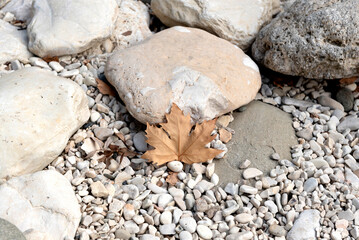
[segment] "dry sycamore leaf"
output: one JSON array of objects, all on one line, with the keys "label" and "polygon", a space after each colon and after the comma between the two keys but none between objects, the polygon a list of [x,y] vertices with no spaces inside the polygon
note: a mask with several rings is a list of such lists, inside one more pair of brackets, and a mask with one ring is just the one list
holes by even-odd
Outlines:
[{"label": "dry sycamore leaf", "polygon": [[97,78],[96,77],[97,87],[102,94],[107,95],[114,96],[115,98],[116,94],[116,91],[110,86],[103,81]]},{"label": "dry sycamore leaf", "polygon": [[340,79],[340,84],[344,85],[348,85],[354,83],[358,78],[358,76],[355,77],[345,78]]},{"label": "dry sycamore leaf", "polygon": [[45,62],[50,63],[48,62],[54,61],[59,62],[59,58],[56,56],[54,57],[44,57],[42,58]]},{"label": "dry sycamore leaf", "polygon": [[178,173],[174,172],[170,172],[166,179],[166,182],[170,184],[170,185],[174,185],[178,182],[178,178],[177,177]]},{"label": "dry sycamore leaf", "polygon": [[211,133],[215,127],[216,120],[205,121],[199,125],[198,123],[192,131],[192,127],[190,115],[184,116],[183,112],[179,109],[177,105],[173,103],[170,115],[166,114],[167,123],[159,124],[163,127],[152,126],[147,123],[146,135],[147,139],[147,143],[154,147],[154,150],[150,150],[143,154],[142,158],[147,159],[159,165],[161,165],[171,161],[177,160],[189,164],[201,162],[205,162],[214,158],[214,157],[222,152],[222,150],[206,148],[205,145],[215,139],[216,135],[211,135]]}]

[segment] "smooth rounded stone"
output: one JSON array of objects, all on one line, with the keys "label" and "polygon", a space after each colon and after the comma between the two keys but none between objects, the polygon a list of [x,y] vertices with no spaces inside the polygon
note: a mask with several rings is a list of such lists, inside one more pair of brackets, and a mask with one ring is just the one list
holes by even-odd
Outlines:
[{"label": "smooth rounded stone", "polygon": [[211,1],[207,0],[203,1],[197,0],[192,1],[178,0],[151,0],[151,8],[156,16],[166,25],[170,27],[180,25],[201,28],[233,43],[245,51],[250,47],[260,29],[264,24],[272,19],[272,15],[278,12],[279,8],[279,0],[271,1],[266,0],[264,1],[257,0],[253,1],[250,0],[240,1],[233,0],[229,1]]},{"label": "smooth rounded stone", "polygon": [[196,231],[197,225],[197,224],[194,218],[190,217],[184,217],[180,219],[179,223],[182,228],[186,231],[188,231],[190,233],[194,233]]},{"label": "smooth rounded stone", "polygon": [[127,220],[131,220],[136,214],[134,207],[132,204],[126,204],[123,209],[123,215],[126,221]]},{"label": "smooth rounded stone", "polygon": [[133,143],[137,151],[142,152],[146,152],[147,150],[147,145],[146,140],[147,140],[145,132],[141,131],[141,132],[136,133],[133,138]]},{"label": "smooth rounded stone", "polygon": [[151,190],[153,193],[158,194],[167,193],[167,190],[164,188],[160,187],[155,184],[151,183],[150,182],[147,186],[149,190]]},{"label": "smooth rounded stone", "polygon": [[0,100],[1,104],[0,119],[1,124],[0,133],[0,179],[9,176],[16,176],[41,170],[54,160],[64,149],[69,139],[89,118],[90,113],[87,104],[87,98],[85,93],[77,84],[70,80],[54,76],[51,72],[32,67],[22,69],[6,75],[0,78]]},{"label": "smooth rounded stone", "polygon": [[[174,27],[160,32],[154,35],[141,43],[115,53],[109,58],[105,68],[105,74],[110,83],[114,85],[121,98],[125,103],[128,110],[134,118],[143,123],[147,122],[151,124],[163,122],[165,115],[169,110],[172,103],[176,103],[185,114],[189,113],[194,121],[201,121],[205,119],[211,119],[231,111],[251,101],[255,96],[260,86],[260,74],[257,66],[243,51],[226,41],[199,29],[180,27]],[[233,69],[233,65],[238,66]],[[222,82],[225,77],[226,81]]]},{"label": "smooth rounded stone", "polygon": [[254,236],[252,232],[251,231],[248,231],[244,232],[234,233],[227,235],[226,240],[249,240],[253,239]]},{"label": "smooth rounded stone", "polygon": [[269,228],[270,229],[268,229],[271,234],[277,237],[282,237],[286,235],[286,231],[284,227],[282,226],[280,226],[276,224],[272,224]]},{"label": "smooth rounded stone", "polygon": [[90,186],[92,195],[96,197],[102,197],[106,198],[109,194],[108,190],[107,189],[101,181],[96,181],[98,182],[93,182]]},{"label": "smooth rounded stone", "polygon": [[162,208],[165,208],[173,199],[173,197],[169,194],[161,194],[158,199],[158,206]]},{"label": "smooth rounded stone", "polygon": [[172,213],[169,211],[165,211],[161,214],[160,218],[160,222],[163,224],[168,224],[172,223]]},{"label": "smooth rounded stone", "polygon": [[259,190],[255,188],[247,185],[241,185],[240,188],[240,192],[250,194],[256,194],[258,191]]},{"label": "smooth rounded stone", "polygon": [[213,235],[212,231],[211,230],[211,229],[204,225],[198,225],[197,228],[197,232],[200,237],[204,239],[212,239]]},{"label": "smooth rounded stone", "polygon": [[243,178],[245,179],[249,179],[257,177],[262,175],[263,173],[263,172],[256,168],[249,168],[243,171]]},{"label": "smooth rounded stone", "polygon": [[339,102],[327,96],[321,96],[317,98],[318,103],[324,106],[330,107],[332,109],[338,109],[342,111],[344,111],[344,109],[343,105]]},{"label": "smooth rounded stone", "polygon": [[183,164],[179,161],[171,161],[173,162],[169,162],[167,165],[167,166],[170,170],[174,172],[178,172],[182,171],[183,167]]},{"label": "smooth rounded stone", "polygon": [[[288,75],[301,76],[306,78],[323,79],[336,79],[346,77],[350,77],[358,75],[359,71],[357,67],[359,51],[358,48],[358,41],[359,37],[357,33],[359,22],[359,3],[355,0],[344,1],[337,0],[329,1],[320,1],[314,0],[306,1],[296,1],[269,24],[261,29],[252,47],[252,54],[256,60],[272,70]],[[341,26],[341,31],[338,33],[338,26]]]},{"label": "smooth rounded stone", "polygon": [[175,233],[175,229],[176,225],[172,223],[170,224],[160,225],[159,229],[161,234],[164,235],[174,235]]},{"label": "smooth rounded stone", "polygon": [[123,187],[121,188],[125,191],[124,192],[128,194],[130,199],[136,199],[139,195],[139,190],[137,186],[132,184],[128,185],[121,186]]},{"label": "smooth rounded stone", "polygon": [[[33,2],[33,0],[5,0],[5,2],[9,2],[1,9],[4,13],[8,12],[13,13],[16,18],[16,20],[19,20],[27,22],[28,21],[31,19],[31,6]],[[0,0],[0,9],[2,4],[1,3],[2,1]]]},{"label": "smooth rounded stone", "polygon": [[52,239],[57,240],[70,239],[74,239],[76,231],[80,222],[81,216],[80,207],[71,185],[66,178],[56,171],[51,170],[47,170],[12,178],[12,179],[0,185],[0,217],[14,224],[21,232],[25,232],[25,238],[33,240],[37,239],[27,235],[35,236],[35,235],[44,237],[43,239]]},{"label": "smooth rounded stone", "polygon": [[350,90],[346,88],[341,88],[336,94],[336,100],[340,103],[341,103],[344,108],[344,111],[349,111],[353,109],[354,103],[354,96],[351,90]]},{"label": "smooth rounded stone", "polygon": [[182,240],[192,240],[193,238],[191,233],[187,231],[181,231],[179,235],[179,239]]},{"label": "smooth rounded stone", "polygon": [[67,1],[47,0],[34,0],[32,7],[32,12],[33,16],[27,28],[29,38],[29,42],[28,46],[30,51],[41,57],[50,56],[59,56],[79,53],[96,45],[111,35],[118,12],[118,7],[115,0],[106,0],[102,1],[92,0],[82,0],[66,2]]},{"label": "smooth rounded stone", "polygon": [[102,127],[98,127],[93,130],[93,131],[96,137],[103,141],[107,139],[108,137],[112,136],[114,132],[113,131],[113,130],[108,128]]},{"label": "smooth rounded stone", "polygon": [[246,213],[243,213],[236,215],[235,220],[242,224],[243,224],[247,223],[253,220],[254,217],[250,214]]},{"label": "smooth rounded stone", "polygon": [[123,239],[123,240],[127,240],[131,238],[131,234],[125,229],[120,229],[120,228],[116,230],[115,233],[116,238]]},{"label": "smooth rounded stone", "polygon": [[145,234],[141,236],[140,240],[160,240],[160,238],[150,234]]},{"label": "smooth rounded stone", "polygon": [[316,233],[315,229],[319,227],[320,225],[320,213],[318,210],[314,210],[310,209],[312,210],[304,210],[295,221],[293,226],[286,236],[286,239],[291,240],[313,239],[316,239]]},{"label": "smooth rounded stone", "polygon": [[8,240],[26,240],[23,234],[22,233],[16,226],[9,222],[1,218],[0,219],[0,233],[1,239]]},{"label": "smooth rounded stone", "polygon": [[312,177],[310,178],[305,181],[303,186],[304,190],[305,191],[309,193],[313,192],[316,188],[318,185],[318,181],[314,178]]},{"label": "smooth rounded stone", "polygon": [[215,160],[215,171],[220,180],[219,185],[224,186],[230,182],[237,182],[242,179],[242,174],[243,170],[239,169],[241,162],[248,158],[251,162],[251,167],[257,168],[266,175],[277,165],[277,161],[271,160],[271,155],[276,152],[280,155],[282,159],[291,159],[290,147],[297,144],[297,139],[292,124],[292,119],[290,115],[277,108],[258,101],[254,101],[247,105],[249,107],[243,112],[234,112],[234,121],[228,125],[232,129],[239,134],[234,134],[231,141],[227,144],[228,152],[224,159]]},{"label": "smooth rounded stone", "polygon": [[350,117],[343,118],[345,119],[338,125],[337,129],[339,132],[343,132],[344,130],[349,129],[352,131],[358,130],[359,128],[359,118],[354,117],[350,116]]},{"label": "smooth rounded stone", "polygon": [[324,169],[329,167],[329,166],[328,162],[321,158],[316,158],[318,159],[313,159],[309,161],[314,164],[314,166],[318,169],[322,169],[320,168]]},{"label": "smooth rounded stone", "polygon": [[310,128],[306,128],[301,130],[297,132],[296,131],[296,136],[300,138],[302,138],[308,141],[312,139],[313,135],[313,130],[309,129]]},{"label": "smooth rounded stone", "polygon": [[28,39],[26,31],[24,30],[18,31],[20,30],[16,27],[0,19],[0,64],[11,61],[15,60],[19,60],[27,63],[29,58],[32,56],[32,53],[28,51],[27,47],[27,43]]},{"label": "smooth rounded stone", "polygon": [[139,227],[134,221],[130,220],[131,221],[127,221],[124,223],[124,227],[131,235],[134,234],[138,233],[140,229],[139,228]]}]

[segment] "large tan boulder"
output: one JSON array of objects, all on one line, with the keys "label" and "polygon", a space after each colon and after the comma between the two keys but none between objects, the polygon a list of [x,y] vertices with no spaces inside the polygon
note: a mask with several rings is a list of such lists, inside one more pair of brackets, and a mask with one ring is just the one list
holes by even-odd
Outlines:
[{"label": "large tan boulder", "polygon": [[206,0],[152,0],[151,7],[155,15],[167,26],[175,26],[177,25],[201,28],[229,41],[238,46],[245,51],[250,47],[261,27],[267,22],[271,20],[273,15],[279,11],[280,4],[279,0],[226,0],[222,1]]},{"label": "large tan boulder", "polygon": [[261,85],[260,73],[256,64],[240,49],[229,42],[199,29],[180,27],[174,27],[156,34],[139,44],[115,53],[109,58],[105,70],[106,77],[116,88],[121,98],[125,103],[130,113],[140,122],[158,123],[164,121],[164,114],[169,112],[172,102],[176,103],[185,113],[190,113],[193,121],[201,121],[205,119],[211,119],[231,111],[250,102],[255,96]]},{"label": "large tan boulder", "polygon": [[65,147],[69,139],[88,119],[90,114],[87,104],[87,98],[85,93],[82,88],[72,81],[67,79],[55,76],[49,71],[42,70],[38,68],[26,68],[0,77],[0,178],[23,175],[23,174],[30,173],[43,169],[61,153]]}]

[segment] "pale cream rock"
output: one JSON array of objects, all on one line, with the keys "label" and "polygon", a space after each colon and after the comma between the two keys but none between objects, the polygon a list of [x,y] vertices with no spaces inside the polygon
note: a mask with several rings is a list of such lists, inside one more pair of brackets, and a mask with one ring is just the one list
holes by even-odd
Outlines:
[{"label": "pale cream rock", "polygon": [[[14,14],[17,20],[19,20],[27,22],[31,20],[32,14],[31,8],[33,1],[34,0],[5,0],[6,1],[4,2],[8,2],[1,10],[4,12],[10,12]],[[0,0],[0,9],[2,4],[1,4],[3,0]]]},{"label": "pale cream rock", "polygon": [[122,0],[119,6],[119,12],[118,17],[116,21],[114,30],[111,39],[114,43],[116,49],[122,49],[144,40],[148,37],[152,35],[152,33],[149,28],[150,19],[149,10],[145,4],[140,1],[132,0]]},{"label": "pale cream rock", "polygon": [[0,77],[0,179],[9,176],[16,176],[37,171],[42,169],[54,160],[64,149],[69,139],[89,118],[90,113],[87,104],[87,97],[83,90],[73,81],[58,77],[53,75],[50,71],[42,70],[38,68],[26,68]]},{"label": "pale cream rock", "polygon": [[158,123],[164,121],[164,114],[169,112],[172,103],[176,103],[186,114],[190,113],[193,121],[201,121],[205,119],[211,119],[220,116],[248,103],[253,100],[261,84],[260,74],[258,68],[252,60],[240,49],[227,41],[199,29],[180,27],[173,27],[156,34],[141,43],[115,53],[110,57],[105,68],[105,74],[110,83],[115,86],[121,98],[126,104],[128,111],[140,122]]},{"label": "pale cream rock", "polygon": [[35,173],[13,178],[3,184],[0,185],[0,217],[10,222],[14,223],[19,230],[23,232],[27,240],[49,239],[53,240],[74,239],[75,234],[81,218],[80,207],[71,185],[67,179],[58,172],[50,170],[46,170]]},{"label": "pale cream rock", "polygon": [[27,35],[26,30],[20,30],[16,27],[0,19],[0,64],[10,61],[15,60],[19,60],[23,62],[28,62],[28,58],[32,57],[32,53],[28,51],[27,46]]},{"label": "pale cream rock", "polygon": [[201,28],[229,41],[243,49],[244,51],[248,49],[262,26],[267,22],[271,20],[273,15],[279,11],[280,4],[279,0],[227,0],[223,1],[203,0],[151,0],[151,7],[155,15],[167,26],[174,26],[178,25]]},{"label": "pale cream rock", "polygon": [[111,36],[117,16],[118,10],[117,4],[115,0],[85,0],[69,1],[47,0],[35,0],[32,7],[33,17],[27,28],[29,37],[29,42],[28,46],[30,51],[41,57],[48,56],[58,56],[78,53],[87,50]]}]

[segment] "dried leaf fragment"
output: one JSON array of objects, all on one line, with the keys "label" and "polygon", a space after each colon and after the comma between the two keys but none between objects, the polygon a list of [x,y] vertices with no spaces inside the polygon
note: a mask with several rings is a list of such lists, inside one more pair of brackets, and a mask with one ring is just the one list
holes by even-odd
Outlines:
[{"label": "dried leaf fragment", "polygon": [[189,115],[185,116],[176,104],[172,104],[171,113],[166,115],[167,122],[160,124],[162,128],[161,128],[147,124],[146,135],[147,139],[147,143],[154,147],[155,149],[147,151],[141,158],[147,159],[159,165],[161,165],[171,161],[177,160],[189,164],[201,162],[205,162],[212,159],[223,151],[222,150],[206,148],[205,145],[215,139],[216,135],[211,135],[211,134],[215,127],[216,120],[205,121],[200,124],[196,124],[194,130],[192,130],[193,127],[191,123],[191,119]]},{"label": "dried leaf fragment", "polygon": [[170,184],[171,185],[175,185],[178,181],[178,176],[177,178],[178,173],[174,172],[170,172],[166,179],[166,182]]},{"label": "dried leaf fragment", "polygon": [[97,87],[101,93],[105,95],[116,96],[116,91],[110,86],[103,81],[97,78],[96,77]]}]

